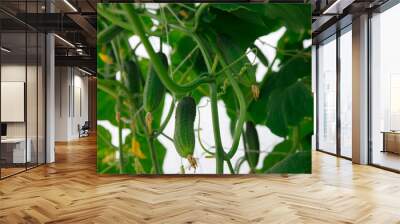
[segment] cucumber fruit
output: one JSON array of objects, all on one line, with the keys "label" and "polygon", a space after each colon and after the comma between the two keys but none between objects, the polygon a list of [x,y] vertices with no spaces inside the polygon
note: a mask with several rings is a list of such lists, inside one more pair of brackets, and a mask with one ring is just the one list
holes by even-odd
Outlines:
[{"label": "cucumber fruit", "polygon": [[259,140],[258,134],[255,125],[251,122],[246,122],[246,129],[244,133],[245,145],[246,143],[245,152],[245,157],[252,171],[253,170],[254,170],[258,164],[260,151]]},{"label": "cucumber fruit", "polygon": [[[143,95],[143,100],[144,108],[146,112],[152,112],[157,109],[163,100],[166,91],[164,86],[158,76],[153,66],[151,66],[149,70],[144,88]],[[161,57],[161,60],[166,67],[168,66],[168,63],[166,55],[162,53],[158,53],[158,56]]]},{"label": "cucumber fruit", "polygon": [[181,99],[178,103],[175,114],[175,121],[174,140],[174,144],[177,151],[180,156],[184,158],[191,158],[194,152],[195,144],[194,123],[196,115],[196,104],[194,99],[190,96],[186,96]]}]

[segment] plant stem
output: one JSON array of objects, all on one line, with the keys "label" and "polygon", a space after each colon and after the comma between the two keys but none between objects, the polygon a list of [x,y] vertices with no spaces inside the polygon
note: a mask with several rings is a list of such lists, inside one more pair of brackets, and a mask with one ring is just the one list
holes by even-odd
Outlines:
[{"label": "plant stem", "polygon": [[230,159],[227,159],[226,161],[228,165],[228,167],[230,171],[231,174],[235,174],[235,172],[231,162]]},{"label": "plant stem", "polygon": [[167,125],[173,113],[175,106],[175,99],[172,99],[172,101],[166,118],[161,125],[158,130],[154,133],[154,137],[156,137],[163,132],[163,131]]},{"label": "plant stem", "polygon": [[107,27],[99,33],[97,37],[97,41],[102,44],[108,43],[109,42],[117,35],[123,31],[125,30],[119,26],[114,25],[110,25],[112,26]]},{"label": "plant stem", "polygon": [[210,151],[203,145],[200,134],[201,133],[200,122],[201,122],[200,109],[199,109],[200,107],[197,108],[199,118],[198,121],[198,132],[197,134],[199,143],[201,148],[207,153],[211,155],[215,156],[215,153],[214,153]]},{"label": "plant stem", "polygon": [[242,59],[246,58],[248,53],[253,52],[254,48],[252,48],[249,52],[245,52],[244,54],[228,65],[226,66],[221,70],[215,73],[215,75],[217,75],[223,72],[225,72],[229,69],[231,68],[239,62],[243,60]]},{"label": "plant stem", "polygon": [[161,174],[161,170],[157,159],[157,153],[154,147],[154,139],[155,139],[153,135],[147,131],[146,127],[145,122],[143,119],[143,116],[139,116],[139,117],[137,120],[137,121],[141,127],[145,130],[145,137],[150,150],[150,155],[152,160],[153,168],[155,169],[156,173],[157,174]]},{"label": "plant stem", "polygon": [[[232,75],[230,70],[230,68],[228,72],[225,71],[226,77],[227,75],[228,80],[232,86],[235,93],[238,99],[239,103],[239,117],[235,130],[233,138],[233,143],[231,147],[229,152],[226,154],[227,158],[225,159],[231,159],[235,154],[237,150],[239,143],[243,125],[244,124],[247,107],[244,95],[240,88],[238,84]],[[221,65],[226,68],[227,64],[220,49],[216,46],[216,44],[211,41],[209,41],[210,43],[216,51],[217,54],[220,60]]]},{"label": "plant stem", "polygon": [[196,12],[196,9],[188,6],[186,5],[184,4],[186,3],[175,3],[178,5],[191,11]]},{"label": "plant stem", "polygon": [[213,129],[215,142],[216,150],[215,154],[216,162],[216,173],[219,174],[223,174],[224,166],[224,153],[220,135],[219,118],[218,114],[217,95],[217,90],[216,85],[215,83],[211,83],[210,85],[209,83],[211,102],[211,109],[212,115]]},{"label": "plant stem", "polygon": [[179,25],[183,27],[185,26],[184,24],[175,13],[167,4],[166,7],[170,12],[171,14],[179,24]]},{"label": "plant stem", "polygon": [[120,96],[117,100],[117,105],[118,111],[117,109],[118,117],[118,146],[119,154],[120,170],[120,174],[124,173],[123,172],[124,162],[123,157],[122,140],[122,123],[120,119],[121,103]]},{"label": "plant stem", "polygon": [[199,8],[197,10],[195,14],[195,21],[194,26],[192,30],[194,32],[196,32],[198,28],[200,21],[199,21],[201,16],[205,10],[206,10],[209,5],[208,3],[205,3],[201,4]]},{"label": "plant stem", "polygon": [[99,15],[103,17],[109,21],[113,24],[114,24],[120,27],[125,29],[126,30],[133,31],[131,26],[127,23],[122,20],[123,19],[118,18],[118,16],[115,16],[107,11],[108,10],[102,7],[98,7],[97,10],[98,8]]},{"label": "plant stem", "polygon": [[198,46],[197,46],[195,47],[194,47],[190,53],[186,56],[174,70],[171,75],[173,78],[174,76],[174,75],[186,62],[193,54],[198,48]]},{"label": "plant stem", "polygon": [[[213,131],[216,150],[215,152],[216,164],[216,174],[224,174],[224,162],[225,152],[224,152],[221,140],[219,124],[218,108],[217,101],[218,101],[217,96],[217,90],[216,83],[214,82],[209,84],[210,93],[211,109],[212,115]],[[192,34],[193,39],[194,38],[198,45],[204,58],[209,73],[213,72],[216,66],[211,66],[211,57],[209,56],[201,37],[195,34]]]},{"label": "plant stem", "polygon": [[155,168],[156,174],[161,174],[161,170],[159,164],[158,165],[157,155],[156,151],[154,147],[154,137],[152,136],[148,136],[146,137],[150,150],[150,154],[152,159],[153,167]]},{"label": "plant stem", "polygon": [[204,83],[207,83],[213,81],[213,78],[209,77],[202,77],[192,82],[185,85],[179,85],[173,81],[169,75],[167,70],[155,52],[148,39],[145,32],[142,21],[135,11],[134,6],[130,4],[122,4],[122,7],[126,10],[129,17],[128,18],[130,21],[135,32],[139,37],[146,50],[155,69],[161,81],[168,90],[175,93],[179,94],[183,94],[194,90],[198,86]]},{"label": "plant stem", "polygon": [[165,134],[166,133],[161,132],[160,134],[173,143],[174,143],[174,139]]},{"label": "plant stem", "polygon": [[131,114],[133,117],[132,119],[137,122],[140,127],[145,130],[145,137],[150,150],[150,154],[152,161],[153,166],[157,174],[161,174],[161,170],[159,164],[158,165],[157,155],[156,151],[154,147],[154,141],[155,137],[150,133],[147,131],[144,120],[143,121],[143,116],[138,116],[138,118],[136,117],[137,109],[135,106],[134,99],[131,97],[129,98],[132,105],[132,110]]},{"label": "plant stem", "polygon": [[204,58],[204,61],[209,72],[212,72],[211,58],[208,53],[204,43],[200,36],[193,33],[191,35],[198,45],[202,54]]}]

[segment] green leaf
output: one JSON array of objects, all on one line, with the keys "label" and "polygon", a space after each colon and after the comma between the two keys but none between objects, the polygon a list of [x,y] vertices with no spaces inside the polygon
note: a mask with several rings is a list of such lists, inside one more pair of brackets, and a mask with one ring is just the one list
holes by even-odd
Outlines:
[{"label": "green leaf", "polygon": [[311,24],[311,4],[284,4],[281,3],[277,4],[264,4],[263,15],[271,19],[279,21],[283,21],[288,30],[292,30],[298,32],[305,32],[310,30]]},{"label": "green leaf", "polygon": [[100,173],[115,173],[119,172],[119,170],[116,165],[118,161],[116,161],[115,156],[115,148],[111,143],[111,135],[108,130],[101,126],[97,126],[97,172]]},{"label": "green leaf", "polygon": [[304,45],[303,44],[304,40],[310,39],[311,38],[309,34],[304,32],[305,33],[301,33],[293,32],[293,30],[286,30],[286,31],[283,36],[279,39],[277,46],[278,49],[280,50],[276,52],[276,57],[281,61],[288,61],[293,55],[294,54],[298,53],[307,54],[311,54],[310,49],[304,49]]},{"label": "green leaf", "polygon": [[[273,79],[275,79],[275,83],[277,88],[280,88],[289,86],[296,82],[305,77],[311,77],[311,59],[310,55],[306,56],[307,57],[297,56],[291,57],[286,63],[282,65],[280,70],[277,73]],[[305,53],[308,51],[302,51],[298,53]]]},{"label": "green leaf", "polygon": [[263,164],[262,171],[265,172],[267,171],[276,164],[281,161],[289,155],[291,150],[293,146],[293,142],[290,140],[284,140],[284,141],[276,145],[273,149],[265,158],[263,162]]},{"label": "green leaf", "polygon": [[[240,16],[224,11],[215,10],[212,12],[217,15],[216,19],[212,22],[210,27],[220,35],[224,35],[230,38],[232,42],[229,42],[239,48],[243,52],[259,37],[267,34],[273,31],[275,27],[270,27],[259,23],[255,23],[252,21],[247,21],[243,20],[243,17],[247,17],[250,18],[256,16],[253,12],[247,11],[243,11]],[[207,32],[207,29],[204,30]]]},{"label": "green leaf", "polygon": [[[287,102],[289,108],[297,107],[291,104],[298,103],[303,108],[310,105],[310,108],[306,108],[307,115],[311,113],[312,103],[310,104],[311,95],[310,84],[305,81],[311,76],[311,66],[309,57],[304,57],[296,56],[290,58],[288,62],[284,63],[279,71],[270,73],[266,75],[260,86],[260,95],[258,101],[252,101],[249,106],[248,113],[249,120],[251,120],[257,124],[264,124],[268,122],[273,128],[278,129],[279,136],[285,136],[287,133],[287,126],[286,115],[280,112],[284,111],[283,101]],[[306,100],[307,104],[303,106],[305,102],[299,101],[285,100],[285,97],[294,98],[298,100]],[[273,120],[268,121],[268,113]],[[301,109],[295,108],[296,113]],[[297,122],[289,122],[293,124]],[[296,83],[295,87],[292,86]],[[304,113],[300,111],[302,115]]]},{"label": "green leaf", "polygon": [[311,167],[312,163],[311,158],[311,151],[301,151],[303,152],[298,152],[289,156],[283,160],[278,163],[266,172],[269,173],[311,173]]},{"label": "green leaf", "polygon": [[117,126],[116,115],[115,109],[116,101],[113,97],[98,88],[97,91],[97,120],[106,120],[110,121],[113,125]]},{"label": "green leaf", "polygon": [[273,133],[279,136],[286,136],[289,130],[289,126],[294,126],[298,124],[305,116],[311,117],[313,112],[313,101],[312,97],[311,92],[302,82],[297,82],[285,89],[275,89],[269,97],[267,105],[268,105],[267,111],[266,124],[270,129]]},{"label": "green leaf", "polygon": [[111,134],[109,131],[102,126],[98,125],[97,128],[97,147],[100,148],[108,148],[115,149],[115,148],[111,143],[111,138],[112,140]]}]

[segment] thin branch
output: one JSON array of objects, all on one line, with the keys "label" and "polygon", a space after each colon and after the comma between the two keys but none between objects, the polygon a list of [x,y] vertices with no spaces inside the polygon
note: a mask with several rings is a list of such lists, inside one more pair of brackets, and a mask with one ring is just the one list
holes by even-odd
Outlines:
[{"label": "thin branch", "polygon": [[188,59],[193,55],[195,51],[199,48],[197,44],[196,47],[194,47],[190,53],[185,57],[175,69],[172,73],[171,77],[172,76],[173,77],[174,75],[180,68],[181,67],[185,64]]}]

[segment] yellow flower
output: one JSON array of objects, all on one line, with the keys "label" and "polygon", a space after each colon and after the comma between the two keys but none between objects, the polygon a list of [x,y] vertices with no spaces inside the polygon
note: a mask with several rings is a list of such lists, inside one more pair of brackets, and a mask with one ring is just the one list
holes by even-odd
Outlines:
[{"label": "yellow flower", "polygon": [[131,152],[137,157],[141,159],[145,159],[146,157],[143,152],[142,152],[140,148],[140,144],[136,139],[132,139],[132,143]]},{"label": "yellow flower", "polygon": [[107,64],[113,64],[113,61],[111,57],[106,54],[102,53],[99,53],[99,56],[102,61]]},{"label": "yellow flower", "polygon": [[115,159],[115,158],[114,154],[110,154],[106,155],[102,160],[102,163],[109,163],[114,161]]},{"label": "yellow flower", "polygon": [[259,85],[254,84],[252,86],[251,84],[251,89],[253,97],[255,100],[258,100],[260,94],[260,90],[258,86]]}]

